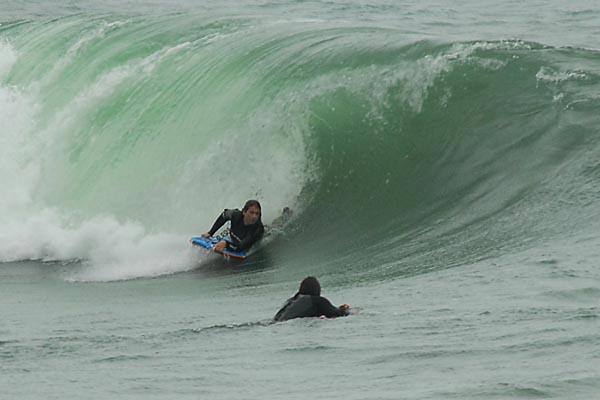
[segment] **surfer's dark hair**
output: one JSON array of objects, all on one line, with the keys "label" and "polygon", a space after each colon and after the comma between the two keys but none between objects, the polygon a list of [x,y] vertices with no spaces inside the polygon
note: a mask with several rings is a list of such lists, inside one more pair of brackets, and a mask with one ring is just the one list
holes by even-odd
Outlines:
[{"label": "surfer's dark hair", "polygon": [[320,285],[318,281],[315,277],[311,276],[307,277],[301,282],[298,294],[307,295],[314,295],[319,296],[321,291]]},{"label": "surfer's dark hair", "polygon": [[242,210],[242,212],[246,212],[250,207],[257,207],[262,214],[262,209],[260,203],[256,200],[252,199],[247,201],[246,202]]}]

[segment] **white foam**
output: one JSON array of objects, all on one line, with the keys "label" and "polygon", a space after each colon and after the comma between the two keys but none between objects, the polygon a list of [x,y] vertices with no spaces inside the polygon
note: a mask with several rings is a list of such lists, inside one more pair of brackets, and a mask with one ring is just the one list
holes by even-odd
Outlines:
[{"label": "white foam", "polygon": [[0,83],[10,71],[17,60],[17,53],[9,43],[0,40]]},{"label": "white foam", "polygon": [[22,208],[30,206],[32,193],[39,175],[39,168],[32,156],[32,144],[30,139],[34,124],[34,116],[37,108],[35,102],[27,95],[14,87],[0,86],[0,217],[0,223],[3,216],[17,214]]},{"label": "white foam", "polygon": [[198,265],[198,255],[187,242],[187,238],[180,235],[147,232],[142,225],[134,222],[119,223],[115,218],[108,216],[95,217],[78,224],[70,224],[67,217],[56,210],[47,208],[20,220],[2,224],[0,232],[0,261],[32,260],[53,261],[84,260],[87,269],[71,274],[70,281],[106,281],[128,279],[145,276],[155,276],[188,270]]},{"label": "white foam", "polygon": [[539,71],[536,74],[536,81],[544,81],[554,83],[558,83],[569,80],[582,80],[587,78],[586,74],[582,72],[572,71],[555,71],[549,68],[545,67],[541,67]]}]

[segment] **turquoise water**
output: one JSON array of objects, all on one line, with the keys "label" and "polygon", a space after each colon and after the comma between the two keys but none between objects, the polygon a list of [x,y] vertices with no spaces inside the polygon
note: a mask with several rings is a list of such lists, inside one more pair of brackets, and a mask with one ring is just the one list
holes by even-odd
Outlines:
[{"label": "turquoise water", "polygon": [[[248,2],[233,4],[188,1],[72,2],[10,1],[0,4],[0,384],[7,398],[293,398],[306,398],[308,390],[327,399],[595,398],[600,391],[598,232],[600,92],[599,7],[593,2],[437,2]],[[190,248],[188,238],[207,230],[223,207],[240,207],[247,198],[261,199],[265,223],[273,220],[286,205],[296,210],[290,223],[264,241],[245,263],[232,265]],[[317,275],[329,300],[354,305],[354,315],[340,320],[296,320],[272,325],[268,321],[307,274]]]}]

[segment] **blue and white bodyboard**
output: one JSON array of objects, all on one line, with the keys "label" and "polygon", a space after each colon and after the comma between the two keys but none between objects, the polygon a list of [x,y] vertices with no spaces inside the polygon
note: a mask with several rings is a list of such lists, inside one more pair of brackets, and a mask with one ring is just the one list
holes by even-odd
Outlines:
[{"label": "blue and white bodyboard", "polygon": [[[194,245],[206,251],[204,252],[210,252],[214,250],[214,246],[221,240],[227,240],[226,238],[218,237],[212,237],[208,238],[200,237],[191,237],[190,242]],[[226,258],[230,258],[242,260],[247,257],[247,251],[234,251],[226,248],[220,253]]]}]

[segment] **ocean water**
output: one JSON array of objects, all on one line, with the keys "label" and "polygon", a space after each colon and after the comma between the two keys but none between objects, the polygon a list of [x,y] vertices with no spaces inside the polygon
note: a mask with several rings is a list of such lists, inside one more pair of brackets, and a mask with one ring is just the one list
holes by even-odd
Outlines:
[{"label": "ocean water", "polygon": [[[597,399],[600,392],[600,5],[595,1],[249,1],[233,2],[178,0],[83,1],[3,0],[0,7],[0,399],[124,399],[307,399]],[[263,222],[270,223],[286,205],[295,210],[291,222],[267,237],[244,263],[229,263],[191,248],[187,239],[207,230],[223,208],[241,207],[248,198],[258,198],[263,206]],[[338,320],[302,319],[274,324],[269,320],[308,274],[320,278],[324,294],[335,304],[351,303],[354,314]]]}]

